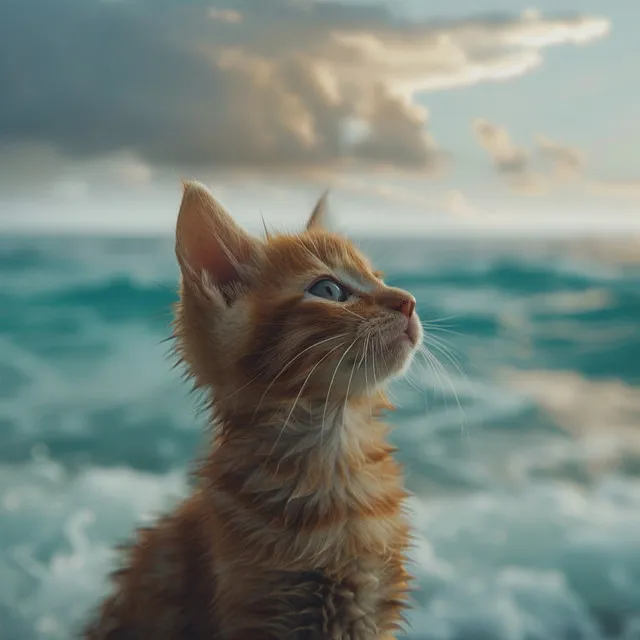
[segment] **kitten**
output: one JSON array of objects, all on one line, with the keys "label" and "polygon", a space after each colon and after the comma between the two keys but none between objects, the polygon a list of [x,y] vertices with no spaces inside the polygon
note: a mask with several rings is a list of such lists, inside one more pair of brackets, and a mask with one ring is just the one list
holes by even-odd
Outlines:
[{"label": "kitten", "polygon": [[387,428],[378,416],[388,405],[384,395],[385,382],[406,368],[423,337],[413,298],[408,292],[386,286],[365,257],[345,238],[328,230],[325,200],[319,201],[303,233],[257,239],[242,231],[202,184],[187,182],[177,221],[176,252],[182,275],[174,329],[178,354],[196,383],[210,398],[213,445],[198,473],[195,493],[153,527],[140,530],[123,569],[114,575],[115,592],[105,601],[95,622],[84,631],[86,640],[393,640],[407,602],[409,576],[404,564],[410,529],[402,507],[405,494],[401,472],[386,441]]}]

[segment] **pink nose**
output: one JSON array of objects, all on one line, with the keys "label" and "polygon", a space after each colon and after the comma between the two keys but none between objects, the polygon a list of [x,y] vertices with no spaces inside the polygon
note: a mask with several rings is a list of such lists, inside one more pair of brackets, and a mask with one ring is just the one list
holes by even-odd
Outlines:
[{"label": "pink nose", "polygon": [[414,312],[416,304],[415,298],[407,292],[399,289],[392,289],[386,291],[379,299],[379,303],[389,308],[400,312],[408,318],[411,318]]},{"label": "pink nose", "polygon": [[416,303],[415,298],[411,297],[402,299],[400,303],[394,308],[399,311],[408,318],[412,317],[415,307]]}]

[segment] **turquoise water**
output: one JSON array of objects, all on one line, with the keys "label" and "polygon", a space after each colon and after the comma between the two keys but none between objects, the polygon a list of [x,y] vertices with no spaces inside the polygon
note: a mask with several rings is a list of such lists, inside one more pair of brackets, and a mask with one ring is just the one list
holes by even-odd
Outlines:
[{"label": "turquoise water", "polygon": [[[364,241],[392,282],[414,292],[422,319],[434,323],[433,337],[443,343],[433,347],[445,370],[416,363],[407,379],[393,386],[395,436],[414,496],[410,505],[418,535],[412,561],[419,580],[410,638],[428,640],[637,640],[640,636],[640,267],[615,261],[616,249],[574,244]],[[169,313],[177,276],[170,239],[45,238],[0,240],[0,640],[65,639],[104,592],[114,544],[126,539],[136,524],[171,506],[185,491],[185,468],[202,441],[202,420],[194,416],[195,402],[166,358]]]}]

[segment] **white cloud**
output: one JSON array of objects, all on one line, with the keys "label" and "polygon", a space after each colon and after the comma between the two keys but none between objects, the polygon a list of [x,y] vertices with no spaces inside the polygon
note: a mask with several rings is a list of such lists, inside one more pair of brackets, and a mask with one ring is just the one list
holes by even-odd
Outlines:
[{"label": "white cloud", "polygon": [[545,17],[538,13],[525,12],[521,16],[492,18],[482,17],[422,24],[401,28],[388,26],[370,29],[336,29],[331,33],[338,45],[326,57],[334,61],[336,74],[343,80],[360,84],[381,82],[401,93],[410,95],[417,91],[439,90],[491,81],[505,80],[525,74],[541,64],[543,50],[548,47],[566,44],[582,44],[605,36],[611,27],[605,18],[579,16],[563,18]]},{"label": "white cloud", "polygon": [[478,215],[480,211],[463,192],[457,189],[442,190],[431,185],[426,185],[423,179],[417,179],[413,185],[407,184],[407,174],[401,173],[376,172],[363,178],[354,175],[338,174],[320,174],[312,177],[320,184],[329,184],[332,188],[383,203],[388,210],[393,207],[400,211],[408,211],[428,217],[439,217],[444,213],[459,218],[468,218]]},{"label": "white cloud", "polygon": [[472,128],[479,142],[493,161],[493,165],[510,187],[515,191],[530,195],[539,195],[547,192],[548,183],[545,177],[531,168],[529,155],[522,149],[515,145],[506,129],[488,121],[482,118],[478,118],[472,122]]},{"label": "white cloud", "polygon": [[536,136],[535,145],[539,156],[546,165],[546,171],[534,169],[535,161],[526,151],[514,144],[509,133],[505,128],[478,117],[472,124],[472,128],[479,142],[493,161],[493,165],[506,183],[513,191],[528,195],[537,195],[549,193],[569,182],[574,190],[574,195],[582,195],[634,199],[640,199],[640,180],[610,180],[593,177],[587,170],[587,155],[583,150],[541,134]]},{"label": "white cloud", "polygon": [[459,190],[451,190],[444,195],[443,202],[444,208],[454,216],[464,218],[475,216],[479,214],[477,207],[472,204],[464,193]]},{"label": "white cloud", "polygon": [[619,181],[613,180],[590,180],[585,185],[586,192],[591,195],[602,196],[611,196],[621,198],[628,198],[640,200],[640,180]]},{"label": "white cloud", "polygon": [[515,145],[506,129],[488,121],[482,118],[478,118],[472,122],[472,128],[479,142],[485,150],[491,157],[498,170],[508,173],[517,172],[525,168],[528,162],[528,157],[525,151],[519,148]]},{"label": "white cloud", "polygon": [[217,20],[228,23],[239,23],[243,21],[243,16],[240,12],[230,9],[225,9],[212,7],[208,10],[207,14],[210,19]]},{"label": "white cloud", "polygon": [[544,135],[538,135],[536,141],[537,149],[544,159],[551,163],[555,177],[561,180],[575,178],[581,174],[586,164],[586,154],[580,149],[555,141]]}]

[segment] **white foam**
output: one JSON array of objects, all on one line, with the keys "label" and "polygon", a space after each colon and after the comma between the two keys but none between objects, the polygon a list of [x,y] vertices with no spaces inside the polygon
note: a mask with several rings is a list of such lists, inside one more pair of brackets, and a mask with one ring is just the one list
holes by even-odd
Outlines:
[{"label": "white foam", "polygon": [[[612,475],[587,490],[569,484],[551,483],[526,484],[518,489],[457,495],[432,495],[426,500],[414,499],[409,503],[419,536],[412,554],[421,588],[417,595],[418,605],[410,616],[415,638],[445,640],[471,637],[495,640],[549,640],[570,632],[582,640],[604,640],[587,605],[625,616],[633,633],[633,611],[640,611],[640,482]],[[71,476],[58,464],[42,456],[26,466],[0,465],[0,541],[4,579],[0,585],[0,602],[13,612],[9,622],[15,628],[29,628],[20,638],[65,638],[105,591],[105,577],[113,562],[113,545],[129,537],[135,525],[170,505],[187,490],[183,472],[153,476],[128,469],[93,469]]]},{"label": "white foam", "polygon": [[0,465],[0,546],[3,551],[0,562],[3,579],[0,583],[0,603],[10,611],[9,628],[26,629],[26,634],[18,640],[33,638],[72,638],[74,628],[101,596],[107,587],[106,577],[114,561],[113,545],[129,538],[137,524],[166,508],[185,493],[186,485],[184,474],[178,472],[160,476],[154,476],[127,469],[92,469],[70,477],[59,464],[47,459],[38,459],[27,466]]},{"label": "white foam", "polygon": [[416,637],[449,640],[460,638],[486,638],[492,640],[545,640],[564,637],[603,639],[589,606],[605,614],[617,614],[632,625],[634,612],[640,611],[640,482],[611,476],[589,491],[556,483],[529,485],[517,491],[485,492],[463,496],[433,497],[426,501],[413,500],[416,527],[422,533],[413,556],[420,566],[423,608],[411,615]]}]

